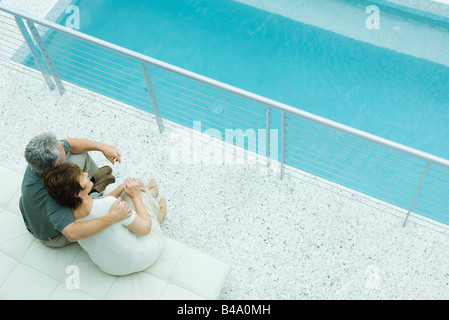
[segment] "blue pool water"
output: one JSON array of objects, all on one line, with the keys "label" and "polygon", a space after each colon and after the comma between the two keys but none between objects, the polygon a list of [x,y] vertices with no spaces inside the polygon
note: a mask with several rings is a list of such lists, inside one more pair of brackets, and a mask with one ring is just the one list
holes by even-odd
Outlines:
[{"label": "blue pool water", "polygon": [[[444,158],[449,158],[449,93],[449,68],[436,63],[365,43],[229,0],[180,0],[162,1],[79,0],[72,2],[80,8],[80,31],[180,67],[330,119]],[[322,146],[292,142],[289,164],[407,208],[423,170],[423,164],[406,162],[407,169],[399,168],[391,172],[391,164],[375,157],[386,157],[374,150],[367,150],[387,177],[367,187],[374,180],[363,171],[372,165],[351,156],[351,150],[338,144],[341,140]],[[59,34],[47,33],[46,40],[62,78],[152,112],[151,106],[139,66],[125,60],[115,61],[127,67],[118,72],[101,65],[108,64],[94,55],[84,53],[89,46]],[[203,128],[265,128],[263,106],[251,106],[221,97],[225,104],[217,107],[215,99],[199,103],[188,91],[166,82],[168,75],[159,69],[154,80],[164,117],[191,127],[193,121],[198,120],[200,109]],[[326,135],[325,129],[315,126],[306,133],[293,130],[289,138],[301,133],[301,142],[312,140],[317,135]],[[358,170],[351,173],[340,172],[342,164],[347,166],[350,160],[356,163]],[[280,128],[278,113],[272,112],[272,128]],[[288,119],[286,124],[303,128],[304,122]],[[400,192],[391,198],[389,189],[400,184]],[[443,207],[449,190],[439,188],[437,193],[443,197]],[[297,155],[308,154],[306,164]],[[63,13],[58,22],[64,24],[67,15]],[[317,148],[325,152],[319,156],[314,155]],[[438,180],[441,173],[433,171],[433,177]],[[112,78],[115,84],[109,88],[106,84]],[[190,105],[189,111],[182,109],[180,105]],[[217,120],[217,114],[223,115],[223,120]],[[428,198],[423,206],[429,209]],[[433,204],[440,198],[429,200]],[[235,120],[237,112],[242,115]]]}]

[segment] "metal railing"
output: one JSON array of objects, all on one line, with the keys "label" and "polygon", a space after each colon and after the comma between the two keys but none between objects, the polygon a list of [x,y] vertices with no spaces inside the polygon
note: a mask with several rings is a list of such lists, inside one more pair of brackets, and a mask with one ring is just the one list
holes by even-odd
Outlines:
[{"label": "metal railing", "polygon": [[[2,50],[0,58],[10,59],[12,55],[19,53],[23,63],[40,71],[51,90],[57,88],[62,95],[65,90],[65,84],[71,83],[153,113],[160,131],[164,130],[163,118],[187,127],[200,121],[199,131],[215,132],[219,136],[233,129],[234,138],[245,141],[243,147],[266,157],[272,163],[280,164],[279,175],[281,179],[287,174],[293,176],[301,172],[306,172],[363,193],[393,205],[403,210],[405,226],[412,212],[447,225],[449,221],[449,161],[444,159],[365,132],[203,76],[88,35],[0,4],[0,23]],[[250,138],[249,131],[256,129],[261,133],[258,141]],[[23,46],[22,36],[27,45]],[[5,54],[8,48],[13,51]]]}]

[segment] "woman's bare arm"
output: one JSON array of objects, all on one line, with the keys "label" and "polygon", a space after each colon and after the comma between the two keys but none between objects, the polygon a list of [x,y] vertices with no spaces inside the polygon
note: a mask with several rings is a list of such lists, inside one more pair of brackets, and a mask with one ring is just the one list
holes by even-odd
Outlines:
[{"label": "woman's bare arm", "polygon": [[143,236],[148,235],[151,231],[151,220],[149,215],[143,204],[141,196],[133,198],[132,199],[136,208],[136,214],[135,218],[132,223],[127,226],[128,229],[137,234]]},{"label": "woman's bare arm", "polygon": [[143,203],[141,194],[142,188],[142,184],[139,179],[131,178],[127,178],[124,184],[124,188],[125,192],[129,195],[133,202],[135,206],[136,210],[136,216],[133,222],[127,226],[128,229],[139,235],[145,236],[151,232],[151,220],[150,216]]},{"label": "woman's bare arm", "polygon": [[106,195],[102,196],[104,197],[111,196],[117,198],[121,195],[124,190],[124,185],[123,183],[119,185],[118,186],[118,187]]}]

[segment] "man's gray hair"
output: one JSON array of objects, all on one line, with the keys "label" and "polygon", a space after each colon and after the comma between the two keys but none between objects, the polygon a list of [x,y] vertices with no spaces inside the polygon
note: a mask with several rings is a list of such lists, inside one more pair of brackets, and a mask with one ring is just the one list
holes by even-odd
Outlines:
[{"label": "man's gray hair", "polygon": [[28,163],[33,171],[40,176],[44,176],[47,172],[53,168],[56,163],[60,160],[61,155],[57,147],[59,141],[53,133],[46,132],[34,137],[30,141],[26,147],[24,152],[25,158]]}]

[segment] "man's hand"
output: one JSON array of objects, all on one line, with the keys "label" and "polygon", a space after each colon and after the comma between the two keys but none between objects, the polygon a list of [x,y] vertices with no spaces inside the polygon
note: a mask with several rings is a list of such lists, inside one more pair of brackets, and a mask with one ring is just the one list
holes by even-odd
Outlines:
[{"label": "man's hand", "polygon": [[113,164],[115,164],[116,161],[120,163],[121,163],[121,156],[119,152],[117,147],[110,145],[106,144],[102,144],[101,150],[104,155],[108,161],[109,161]]},{"label": "man's hand", "polygon": [[132,212],[132,210],[128,204],[124,201],[123,202],[119,196],[117,199],[111,207],[108,213],[105,217],[107,217],[114,223],[122,220],[131,216]]}]

